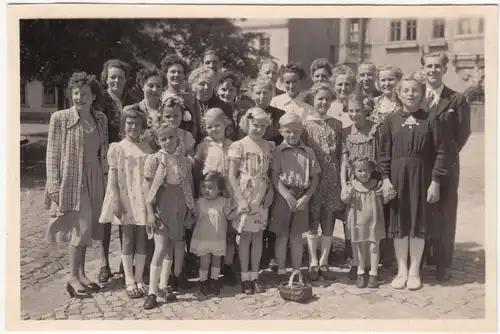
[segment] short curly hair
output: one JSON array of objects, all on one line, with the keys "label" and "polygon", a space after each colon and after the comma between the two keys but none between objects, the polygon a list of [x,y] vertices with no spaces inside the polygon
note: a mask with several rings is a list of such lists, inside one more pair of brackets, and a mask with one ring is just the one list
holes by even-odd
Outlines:
[{"label": "short curly hair", "polygon": [[141,130],[145,130],[147,127],[147,118],[145,113],[143,112],[138,104],[132,104],[134,105],[129,105],[124,107],[121,116],[121,122],[120,126],[121,132],[124,132],[125,126],[125,125],[127,118],[138,119],[140,120],[141,126]]},{"label": "short curly hair", "polygon": [[300,80],[304,80],[307,76],[306,71],[301,67],[303,66],[299,63],[290,63],[280,68],[279,73],[279,77],[282,81],[283,79],[284,74],[289,73],[294,73],[298,75]]},{"label": "short curly hair", "polygon": [[223,71],[218,75],[215,86],[218,87],[222,85],[227,82],[227,83],[231,83],[232,86],[236,88],[237,93],[239,93],[241,89],[242,83],[240,76],[236,73],[232,71],[228,70],[224,71]]},{"label": "short curly hair", "polygon": [[274,86],[273,82],[267,77],[258,75],[255,79],[250,81],[249,85],[249,89],[250,93],[254,93],[253,92],[256,87],[264,87],[268,89],[271,94],[274,90]]},{"label": "short curly hair", "polygon": [[214,78],[216,78],[216,72],[209,68],[205,67],[202,66],[197,68],[190,73],[188,80],[189,86],[191,90],[193,86],[201,76],[210,76]]},{"label": "short curly hair", "polygon": [[422,96],[420,101],[421,105],[425,105],[424,100],[425,102],[425,83],[422,78],[420,74],[421,73],[416,72],[411,74],[403,76],[403,77],[399,82],[397,85],[395,90],[396,94],[396,103],[402,108],[403,104],[399,97],[400,95],[401,88],[403,83],[408,82],[413,82],[417,84],[417,85],[420,89],[422,93]]},{"label": "short curly hair", "polygon": [[403,76],[403,72],[401,69],[401,68],[388,64],[384,64],[377,67],[377,77],[378,77],[380,72],[385,71],[389,71],[394,74],[397,80],[401,80],[402,76]]},{"label": "short curly hair", "polygon": [[70,78],[68,83],[68,87],[67,89],[69,98],[71,98],[73,90],[76,88],[80,88],[86,85],[88,85],[91,90],[92,94],[96,97],[92,104],[93,107],[98,106],[102,102],[103,96],[103,91],[101,86],[94,75],[87,74],[86,72],[74,72]]},{"label": "short curly hair", "polygon": [[360,104],[363,108],[367,117],[370,116],[373,111],[375,107],[375,103],[374,103],[373,99],[372,99],[361,94],[357,92],[353,93],[351,93],[348,97],[347,102],[349,106],[349,103],[356,103]]},{"label": "short curly hair", "polygon": [[336,99],[336,94],[331,85],[327,83],[322,82],[314,84],[307,93],[304,98],[304,101],[312,106],[314,103],[314,98],[317,94],[320,91],[324,90],[329,92],[332,98],[332,101]]},{"label": "short curly hair", "polygon": [[101,83],[106,90],[107,88],[107,84],[106,82],[108,77],[108,73],[109,69],[113,67],[121,69],[124,72],[126,80],[128,81],[130,77],[131,67],[129,64],[119,59],[109,59],[104,63],[102,72],[101,73]]},{"label": "short curly hair", "polygon": [[136,81],[138,86],[142,89],[149,78],[156,76],[161,77],[162,87],[165,87],[166,83],[166,77],[164,72],[160,70],[155,67],[151,68],[144,68],[142,69],[138,72]]},{"label": "short curly hair", "polygon": [[347,76],[349,81],[353,87],[354,90],[354,85],[356,84],[356,80],[354,72],[351,68],[346,65],[337,65],[333,70],[331,81],[334,86],[336,81],[339,76],[343,75]]},{"label": "short curly hair", "polygon": [[174,65],[179,64],[183,69],[185,77],[188,74],[189,70],[189,65],[187,61],[186,61],[181,57],[175,54],[171,54],[164,57],[161,61],[160,67],[163,72],[167,73],[169,68]]},{"label": "short curly hair", "polygon": [[348,165],[351,172],[352,177],[354,177],[355,173],[354,174],[355,165],[358,164],[363,163],[367,163],[370,167],[372,169],[372,173],[371,177],[373,177],[373,171],[374,173],[377,169],[377,163],[372,159],[367,156],[363,155],[356,155],[348,158]]},{"label": "short curly hair", "polygon": [[328,74],[330,78],[333,74],[333,67],[331,63],[325,58],[319,58],[314,60],[311,64],[310,69],[310,75],[313,76],[315,71],[319,69],[323,69],[324,68],[328,73]]}]

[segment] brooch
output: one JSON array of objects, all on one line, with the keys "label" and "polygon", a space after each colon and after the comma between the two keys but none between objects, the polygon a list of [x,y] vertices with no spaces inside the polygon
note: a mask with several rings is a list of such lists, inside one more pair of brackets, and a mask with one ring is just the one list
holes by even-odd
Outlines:
[{"label": "brooch", "polygon": [[417,120],[411,115],[409,116],[408,116],[406,120],[402,125],[402,127],[408,126],[411,130],[414,126],[418,126],[419,124]]}]

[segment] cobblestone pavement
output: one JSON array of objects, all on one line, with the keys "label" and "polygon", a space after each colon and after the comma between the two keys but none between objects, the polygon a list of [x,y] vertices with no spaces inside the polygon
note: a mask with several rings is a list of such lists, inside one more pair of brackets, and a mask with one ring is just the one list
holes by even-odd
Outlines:
[{"label": "cobblestone pavement", "polygon": [[[315,298],[305,305],[286,302],[280,298],[276,288],[271,288],[264,294],[251,296],[241,295],[237,288],[224,288],[220,297],[206,299],[198,295],[195,289],[179,295],[176,303],[161,304],[159,308],[149,311],[142,310],[143,299],[130,301],[118,280],[113,280],[91,299],[82,301],[69,299],[65,291],[64,277],[67,273],[68,258],[66,248],[60,251],[44,245],[44,235],[49,213],[43,209],[44,163],[44,139],[37,138],[21,151],[22,165],[21,202],[21,320],[48,319],[253,319],[353,319],[376,318],[480,319],[485,317],[484,198],[484,144],[482,135],[474,134],[463,152],[459,205],[459,216],[456,249],[451,281],[443,286],[437,284],[433,267],[424,267],[424,286],[420,291],[395,290],[390,287],[392,272],[380,271],[382,282],[380,289],[358,289],[347,280],[347,268],[334,267],[338,277],[332,284],[321,284],[313,287]],[[91,279],[97,279],[100,264],[97,255],[97,247],[88,251],[86,267]],[[118,269],[119,259],[117,233],[115,228],[111,250],[111,265],[114,270]],[[263,273],[264,280],[272,282],[271,274]],[[337,238],[335,248],[342,247],[341,241]],[[340,238],[343,230],[339,228],[336,232]]]}]

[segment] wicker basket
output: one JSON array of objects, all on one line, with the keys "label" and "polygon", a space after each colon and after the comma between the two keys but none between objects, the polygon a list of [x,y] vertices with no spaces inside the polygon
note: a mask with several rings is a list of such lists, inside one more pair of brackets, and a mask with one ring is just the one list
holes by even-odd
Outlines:
[{"label": "wicker basket", "polygon": [[[284,300],[298,302],[304,302],[308,300],[312,297],[312,286],[304,283],[302,275],[300,271],[294,271],[290,277],[289,281],[281,283],[278,288],[280,295]],[[294,282],[294,278],[298,275],[298,282]]]}]

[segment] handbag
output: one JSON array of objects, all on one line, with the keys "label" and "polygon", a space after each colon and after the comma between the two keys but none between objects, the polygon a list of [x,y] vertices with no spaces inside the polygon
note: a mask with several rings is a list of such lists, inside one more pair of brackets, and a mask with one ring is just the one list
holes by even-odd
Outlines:
[{"label": "handbag", "polygon": [[[288,282],[284,282],[279,285],[278,288],[280,295],[284,300],[297,302],[301,303],[309,300],[312,296],[312,286],[304,283],[302,275],[300,271],[296,271],[292,273]],[[294,282],[294,278],[298,275],[298,282]]]}]

